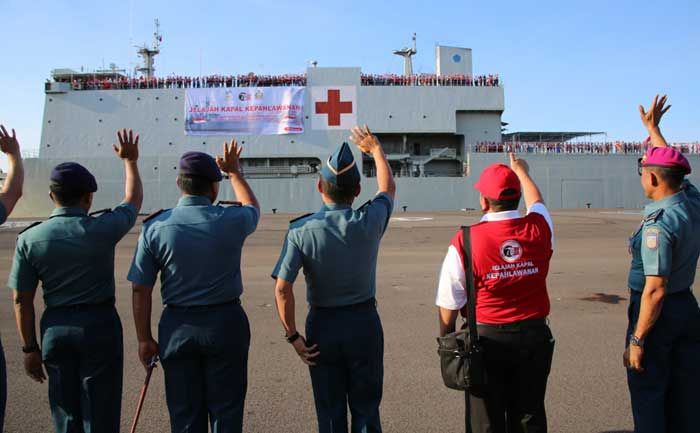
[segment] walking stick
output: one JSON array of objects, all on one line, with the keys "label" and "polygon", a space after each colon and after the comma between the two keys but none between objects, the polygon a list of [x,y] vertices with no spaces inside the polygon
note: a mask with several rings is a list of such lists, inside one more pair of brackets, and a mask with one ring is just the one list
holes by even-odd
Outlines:
[{"label": "walking stick", "polygon": [[158,357],[154,356],[151,360],[148,366],[146,376],[140,395],[134,419],[131,428],[130,433],[136,433],[136,428],[140,415],[145,399],[148,388],[152,374],[153,370],[157,367]]}]

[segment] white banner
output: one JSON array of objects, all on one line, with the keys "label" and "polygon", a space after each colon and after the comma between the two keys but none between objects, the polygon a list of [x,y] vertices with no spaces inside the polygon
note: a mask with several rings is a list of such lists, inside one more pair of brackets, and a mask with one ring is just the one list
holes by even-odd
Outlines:
[{"label": "white banner", "polygon": [[192,88],[186,90],[185,105],[185,135],[265,135],[296,134],[304,132],[304,95],[305,87],[240,87],[238,88]]}]

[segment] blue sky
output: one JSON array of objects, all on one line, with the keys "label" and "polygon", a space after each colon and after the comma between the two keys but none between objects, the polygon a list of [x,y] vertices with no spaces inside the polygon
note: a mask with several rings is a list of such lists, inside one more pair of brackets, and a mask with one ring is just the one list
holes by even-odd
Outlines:
[{"label": "blue sky", "polygon": [[0,123],[16,128],[23,148],[38,148],[44,101],[43,84],[51,69],[65,67],[94,69],[113,62],[122,67],[133,67],[137,60],[132,44],[150,42],[154,17],[160,18],[164,40],[161,54],[156,61],[157,74],[199,75],[201,54],[202,73],[280,73],[303,72],[309,60],[316,59],[320,66],[360,66],[366,73],[401,72],[402,60],[390,51],[409,44],[412,31],[418,34],[418,51],[413,68],[419,72],[434,72],[434,45],[438,43],[472,48],[475,73],[499,73],[505,84],[506,110],[502,119],[510,124],[510,130],[606,130],[610,139],[644,139],[636,107],[641,102],[648,103],[655,92],[668,93],[672,106],[663,125],[668,138],[677,141],[700,141],[700,79],[700,3],[696,0],[655,2],[639,0],[537,1],[350,1],[145,1],[124,0],[116,2],[0,0],[3,18],[0,33],[2,64],[0,71]]}]

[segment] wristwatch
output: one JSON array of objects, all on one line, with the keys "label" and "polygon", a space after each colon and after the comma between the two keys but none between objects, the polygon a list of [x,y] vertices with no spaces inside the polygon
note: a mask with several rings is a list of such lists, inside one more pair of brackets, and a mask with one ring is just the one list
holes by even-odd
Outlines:
[{"label": "wristwatch", "polygon": [[629,344],[634,346],[643,347],[644,345],[644,339],[640,339],[633,334],[629,336]]},{"label": "wristwatch", "polygon": [[293,343],[298,339],[301,337],[301,336],[298,331],[296,332],[290,336],[285,336],[286,339],[289,344]]},{"label": "wristwatch", "polygon": [[31,345],[22,347],[22,351],[24,354],[28,354],[38,352],[40,352],[40,349],[37,343],[36,342]]}]

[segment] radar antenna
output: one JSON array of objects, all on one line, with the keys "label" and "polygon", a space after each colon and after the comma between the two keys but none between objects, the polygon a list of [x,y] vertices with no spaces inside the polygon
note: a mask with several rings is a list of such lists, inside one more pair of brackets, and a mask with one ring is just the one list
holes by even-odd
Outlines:
[{"label": "radar antenna", "polygon": [[398,55],[404,57],[404,75],[409,76],[413,76],[412,60],[412,56],[417,53],[416,44],[416,33],[413,33],[412,41],[414,46],[411,48],[406,47],[398,50],[394,50],[392,54]]},{"label": "radar antenna", "polygon": [[160,52],[160,45],[162,42],[162,36],[160,32],[160,26],[159,21],[156,17],[155,22],[155,30],[153,35],[154,39],[151,47],[149,47],[145,44],[142,46],[135,46],[139,49],[137,54],[143,58],[143,66],[136,68],[136,71],[142,74],[145,78],[150,79],[155,75],[154,59]]}]

